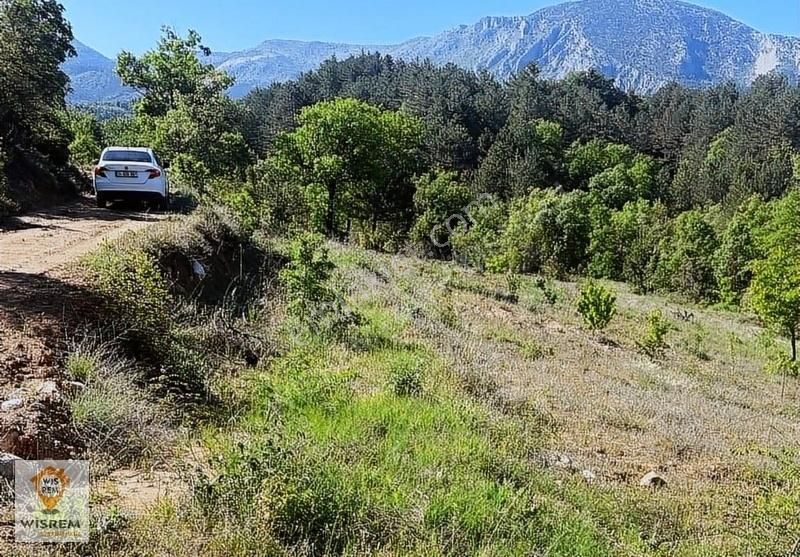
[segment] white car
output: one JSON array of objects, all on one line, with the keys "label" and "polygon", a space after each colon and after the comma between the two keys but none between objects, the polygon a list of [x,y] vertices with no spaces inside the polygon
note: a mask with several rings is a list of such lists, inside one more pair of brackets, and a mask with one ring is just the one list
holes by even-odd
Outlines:
[{"label": "white car", "polygon": [[166,169],[152,149],[139,147],[109,147],[104,149],[93,173],[93,183],[98,207],[105,208],[108,202],[118,200],[139,199],[155,203],[160,210],[167,210],[169,206],[169,183]]}]

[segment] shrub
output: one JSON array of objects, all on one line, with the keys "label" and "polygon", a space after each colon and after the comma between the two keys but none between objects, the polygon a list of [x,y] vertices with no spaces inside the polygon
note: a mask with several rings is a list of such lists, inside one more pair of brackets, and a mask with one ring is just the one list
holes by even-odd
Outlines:
[{"label": "shrub", "polygon": [[343,299],[332,287],[330,283],[335,265],[330,261],[327,249],[324,245],[324,237],[319,234],[305,232],[290,245],[290,262],[280,273],[280,279],[286,289],[288,300],[287,312],[303,326],[316,333],[328,332],[339,336],[352,326],[358,324],[360,320],[357,314],[346,310]]},{"label": "shrub", "polygon": [[583,286],[577,305],[578,311],[583,318],[587,326],[593,330],[602,330],[609,324],[616,312],[616,297],[612,291],[593,281],[589,281]]},{"label": "shrub", "polygon": [[393,392],[398,396],[420,396],[423,391],[423,375],[420,361],[413,358],[403,358],[395,363],[392,367],[390,380]]},{"label": "shrub", "polygon": [[96,289],[102,298],[109,306],[110,312],[143,346],[148,352],[163,355],[168,351],[168,342],[174,325],[172,307],[174,301],[170,295],[167,284],[161,274],[153,257],[137,249],[120,249],[116,246],[107,245],[85,259],[85,264]]},{"label": "shrub", "polygon": [[673,325],[665,318],[661,310],[654,310],[648,315],[646,332],[639,344],[640,348],[648,355],[652,357],[656,357],[661,355],[667,346],[665,339],[667,334],[674,329]]}]

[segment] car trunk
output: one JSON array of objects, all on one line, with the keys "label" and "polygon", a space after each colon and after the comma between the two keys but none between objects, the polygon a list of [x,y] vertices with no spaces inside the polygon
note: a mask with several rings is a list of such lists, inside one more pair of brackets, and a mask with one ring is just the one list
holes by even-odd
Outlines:
[{"label": "car trunk", "polygon": [[106,162],[102,163],[102,167],[106,170],[105,174],[108,179],[120,184],[128,183],[133,184],[145,184],[150,178],[150,171],[157,169],[151,164],[145,163],[123,162],[118,162]]}]

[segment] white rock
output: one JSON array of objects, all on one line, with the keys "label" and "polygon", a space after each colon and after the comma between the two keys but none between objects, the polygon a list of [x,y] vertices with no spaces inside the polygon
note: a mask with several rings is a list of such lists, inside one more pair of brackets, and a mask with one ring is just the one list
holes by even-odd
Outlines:
[{"label": "white rock", "polygon": [[639,482],[641,486],[651,488],[662,488],[667,486],[667,482],[663,477],[656,472],[652,471],[644,476]]},{"label": "white rock", "polygon": [[193,272],[197,278],[201,280],[205,278],[207,273],[202,263],[195,259],[191,260]]},{"label": "white rock", "polygon": [[597,478],[596,474],[590,470],[586,469],[582,471],[582,475],[585,480],[590,483],[594,482]]},{"label": "white rock", "polygon": [[9,412],[18,408],[22,406],[24,402],[21,398],[12,398],[0,403],[0,411]]},{"label": "white rock", "polygon": [[46,381],[39,387],[39,393],[48,396],[56,395],[58,393],[58,389],[57,384],[53,381]]}]

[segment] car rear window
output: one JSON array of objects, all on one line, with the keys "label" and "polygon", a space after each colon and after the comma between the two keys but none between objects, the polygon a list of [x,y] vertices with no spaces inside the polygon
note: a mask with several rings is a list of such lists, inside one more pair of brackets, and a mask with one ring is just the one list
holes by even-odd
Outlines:
[{"label": "car rear window", "polygon": [[152,163],[151,157],[147,152],[122,150],[107,151],[103,156],[103,161],[135,162]]}]

